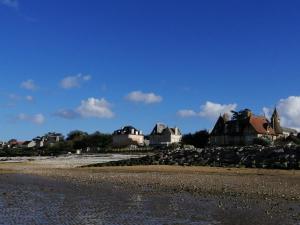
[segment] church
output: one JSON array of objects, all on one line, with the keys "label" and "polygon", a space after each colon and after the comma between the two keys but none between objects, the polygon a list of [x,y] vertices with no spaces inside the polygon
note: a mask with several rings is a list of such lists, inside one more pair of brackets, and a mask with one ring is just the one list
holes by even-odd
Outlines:
[{"label": "church", "polygon": [[297,134],[297,131],[289,128],[285,128],[281,127],[279,114],[276,108],[275,108],[270,121],[264,116],[260,116],[254,115],[250,109],[246,109],[239,112],[232,112],[233,114],[232,118],[230,119],[228,114],[225,114],[219,117],[211,133],[210,140],[211,144],[216,146],[233,145],[249,145],[254,144],[254,140],[258,138],[265,138],[269,140],[274,141],[279,138],[286,137],[292,134]]}]

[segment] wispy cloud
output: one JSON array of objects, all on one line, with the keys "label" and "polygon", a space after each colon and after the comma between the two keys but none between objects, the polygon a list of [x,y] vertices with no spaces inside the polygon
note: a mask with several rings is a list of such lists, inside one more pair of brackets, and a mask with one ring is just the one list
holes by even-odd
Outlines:
[{"label": "wispy cloud", "polygon": [[19,5],[19,2],[16,0],[0,0],[0,4],[11,8],[18,9]]},{"label": "wispy cloud", "polygon": [[25,100],[29,102],[33,102],[34,101],[34,97],[30,95],[26,95],[28,96],[25,96]]},{"label": "wispy cloud", "polygon": [[75,119],[80,117],[80,115],[77,111],[76,113],[76,110],[68,109],[61,109],[54,113],[54,117],[55,116],[66,119]]},{"label": "wispy cloud", "polygon": [[107,100],[103,98],[99,99],[95,98],[91,97],[93,98],[89,98],[86,100],[82,100],[80,105],[75,109],[64,109],[60,110],[53,115],[66,119],[87,118],[92,118],[109,119],[114,117],[115,115],[113,111],[112,110],[112,104],[107,101]]},{"label": "wispy cloud", "polygon": [[214,120],[215,119],[222,114],[227,113],[231,114],[231,111],[236,109],[237,108],[237,104],[221,104],[208,101],[205,104],[200,107],[201,109],[198,113],[197,111],[190,109],[183,109],[178,111],[177,114],[178,116],[186,118],[187,117],[197,117],[197,116]]},{"label": "wispy cloud", "polygon": [[145,93],[141,91],[134,91],[130,93],[124,98],[127,99],[129,101],[139,103],[151,104],[155,103],[159,103],[164,99],[161,96],[157,95],[154,93]]},{"label": "wispy cloud", "polygon": [[14,94],[12,93],[7,96],[9,101],[8,106],[15,106],[20,102],[27,102],[31,103],[34,102],[34,97],[30,95],[25,96],[17,95],[19,94]]},{"label": "wispy cloud", "polygon": [[86,82],[92,79],[91,75],[87,75],[77,74],[79,75],[72,76],[68,76],[62,79],[60,83],[60,86],[64,89],[70,89],[77,88],[81,87],[82,83],[85,82]]},{"label": "wispy cloud", "polygon": [[38,87],[35,83],[34,80],[28,79],[30,80],[23,81],[20,86],[21,86],[21,88],[32,91],[34,91],[38,89]]},{"label": "wispy cloud", "polygon": [[21,121],[30,122],[37,125],[41,125],[44,124],[45,120],[45,116],[43,114],[39,113],[40,114],[29,115],[24,113],[20,113],[15,119],[17,121]]},{"label": "wispy cloud", "polygon": [[184,110],[179,110],[177,113],[177,115],[181,117],[186,117],[184,118],[188,117],[192,117],[200,115],[199,114],[193,110],[189,109],[182,109]]}]

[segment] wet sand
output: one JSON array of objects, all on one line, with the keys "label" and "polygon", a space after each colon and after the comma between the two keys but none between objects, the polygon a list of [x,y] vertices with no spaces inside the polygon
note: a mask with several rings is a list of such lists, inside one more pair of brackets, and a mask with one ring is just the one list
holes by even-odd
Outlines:
[{"label": "wet sand", "polygon": [[200,167],[179,167],[157,166],[61,169],[27,163],[0,164],[0,224],[119,224],[222,224],[226,225],[239,224],[248,225],[257,224],[261,225],[282,224],[300,224],[300,175],[298,171],[231,169]]}]

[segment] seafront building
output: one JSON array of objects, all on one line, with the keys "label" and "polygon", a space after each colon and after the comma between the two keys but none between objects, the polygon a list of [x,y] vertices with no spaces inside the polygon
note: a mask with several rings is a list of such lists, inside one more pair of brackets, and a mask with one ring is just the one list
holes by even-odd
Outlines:
[{"label": "seafront building", "polygon": [[264,138],[269,140],[274,141],[279,138],[285,138],[288,136],[293,134],[296,135],[297,131],[293,129],[289,128],[283,128],[280,123],[280,118],[277,109],[275,108],[270,121],[264,116],[258,116],[253,114],[251,110],[247,109],[239,112],[233,112],[233,117],[230,119],[227,113],[219,117],[211,133],[210,141],[212,145],[222,146],[225,145],[249,145],[254,144],[254,140],[258,138]]},{"label": "seafront building", "polygon": [[179,128],[178,127],[170,128],[163,124],[159,123],[157,124],[156,124],[149,137],[150,141],[150,146],[158,147],[163,146],[168,146],[172,144],[179,143],[181,142],[182,138],[182,134]]},{"label": "seafront building", "polygon": [[120,129],[113,132],[113,147],[126,147],[134,145],[137,146],[144,146],[144,137],[143,132],[137,129],[132,126],[125,126]]}]

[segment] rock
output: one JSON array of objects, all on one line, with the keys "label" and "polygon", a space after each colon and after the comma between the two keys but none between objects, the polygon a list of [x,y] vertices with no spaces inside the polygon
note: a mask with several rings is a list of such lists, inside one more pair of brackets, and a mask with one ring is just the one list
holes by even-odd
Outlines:
[{"label": "rock", "polygon": [[262,147],[264,146],[247,146],[245,147],[210,147],[203,149],[187,149],[165,150],[153,155],[148,155],[142,158],[125,160],[117,162],[112,162],[101,164],[91,165],[94,166],[119,166],[150,165],[171,165],[194,166],[204,166],[239,167],[266,168],[289,169],[300,169],[300,147],[296,146]]}]

